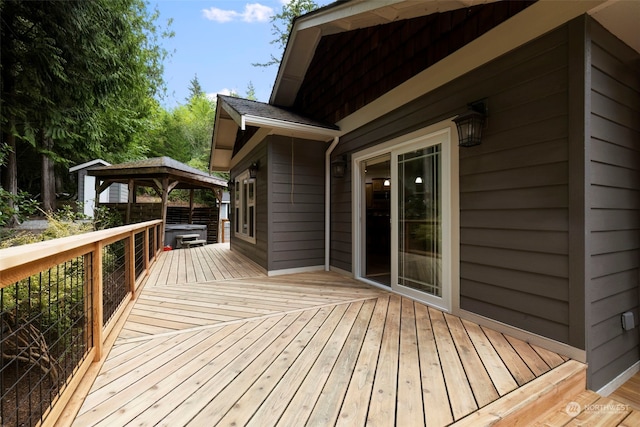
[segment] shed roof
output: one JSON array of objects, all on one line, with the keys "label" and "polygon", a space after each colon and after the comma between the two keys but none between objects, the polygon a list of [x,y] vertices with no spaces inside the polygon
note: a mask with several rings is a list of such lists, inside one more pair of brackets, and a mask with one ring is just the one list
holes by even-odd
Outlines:
[{"label": "shed roof", "polygon": [[96,160],[89,161],[69,168],[69,172],[73,172],[92,167],[97,166],[95,165],[102,166],[110,166],[111,164],[101,159],[94,159]]},{"label": "shed roof", "polygon": [[113,165],[97,167],[89,170],[89,175],[98,177],[106,181],[127,183],[131,179],[135,180],[136,185],[158,187],[158,180],[166,177],[177,184],[172,188],[189,189],[207,189],[226,188],[227,184],[225,180],[210,175],[202,171],[177,161],[169,157],[157,157],[148,159]]}]

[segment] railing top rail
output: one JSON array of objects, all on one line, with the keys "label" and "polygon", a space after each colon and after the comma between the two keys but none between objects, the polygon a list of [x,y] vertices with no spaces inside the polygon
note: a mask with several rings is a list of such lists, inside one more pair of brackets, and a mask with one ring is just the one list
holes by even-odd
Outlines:
[{"label": "railing top rail", "polygon": [[25,245],[8,248],[4,249],[0,249],[0,271],[47,258],[63,252],[94,244],[99,241],[127,236],[130,233],[145,229],[156,225],[163,222],[159,219],[102,230]]}]

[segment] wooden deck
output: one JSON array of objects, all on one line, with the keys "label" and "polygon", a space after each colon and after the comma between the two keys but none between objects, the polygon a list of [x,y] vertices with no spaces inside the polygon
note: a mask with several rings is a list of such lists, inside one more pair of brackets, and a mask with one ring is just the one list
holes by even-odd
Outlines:
[{"label": "wooden deck", "polygon": [[584,366],[560,355],[334,273],[321,272],[267,277],[249,261],[232,252],[223,244],[166,252],[161,256],[75,420],[75,426],[119,426],[126,425],[205,426],[222,425],[281,426],[448,425],[457,422],[470,425],[490,425],[529,400],[535,405],[539,388],[549,390],[554,401],[561,401],[564,392],[584,389]]}]

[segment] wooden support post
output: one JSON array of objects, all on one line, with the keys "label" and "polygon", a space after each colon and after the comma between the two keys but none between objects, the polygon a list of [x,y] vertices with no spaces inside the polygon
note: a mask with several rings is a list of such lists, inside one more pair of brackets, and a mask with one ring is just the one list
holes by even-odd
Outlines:
[{"label": "wooden support post", "polygon": [[103,283],[102,254],[103,246],[101,240],[95,243],[92,255],[92,287],[91,291],[92,305],[92,331],[93,345],[96,351],[94,361],[98,362],[102,358],[103,346]]},{"label": "wooden support post", "polygon": [[193,212],[194,206],[193,208],[194,202],[194,189],[190,189],[189,202],[189,208],[188,223],[191,224],[193,223]]},{"label": "wooden support post", "polygon": [[222,189],[211,189],[217,201],[217,215],[218,219],[217,224],[218,224],[217,243],[225,243],[224,230],[224,221],[221,217],[221,212],[223,193]]},{"label": "wooden support post", "polygon": [[135,299],[135,283],[136,279],[135,274],[135,232],[130,232],[128,239],[125,240],[125,277],[127,281],[128,289],[132,295],[132,300]]},{"label": "wooden support post", "polygon": [[169,189],[169,181],[168,177],[164,177],[162,181],[162,204],[161,208],[162,210],[162,214],[161,218],[163,222],[162,223],[160,233],[161,231],[163,246],[164,246],[165,229],[167,218],[167,209]]},{"label": "wooden support post", "polygon": [[135,187],[133,179],[129,179],[128,184],[128,199],[125,218],[125,223],[130,225],[131,221],[131,214],[132,204],[135,203]]},{"label": "wooden support post", "polygon": [[95,216],[95,209],[99,207],[100,201],[100,181],[98,177],[95,177],[94,185],[95,189],[94,209],[94,213],[93,213]]}]

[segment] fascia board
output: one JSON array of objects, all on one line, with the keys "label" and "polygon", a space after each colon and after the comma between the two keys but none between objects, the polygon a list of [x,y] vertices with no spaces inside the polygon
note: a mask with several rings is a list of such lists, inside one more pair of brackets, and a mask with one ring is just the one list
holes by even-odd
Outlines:
[{"label": "fascia board", "polygon": [[222,102],[218,97],[216,105],[216,109],[214,121],[214,127],[212,137],[212,141],[210,151],[209,168],[210,172],[214,170],[214,154],[216,146],[216,140],[217,142],[219,124],[221,120],[220,113],[221,106]]},{"label": "fascia board", "polygon": [[271,128],[260,128],[253,136],[240,150],[236,155],[232,157],[230,162],[229,169],[230,170],[235,167],[238,163],[253,151],[258,145],[263,140],[271,133]]},{"label": "fascia board", "polygon": [[340,135],[340,130],[326,128],[303,124],[268,118],[256,116],[247,115],[243,117],[246,124],[249,125],[263,128],[264,127],[273,129],[276,134],[278,130],[284,130],[326,137],[332,137]]}]

